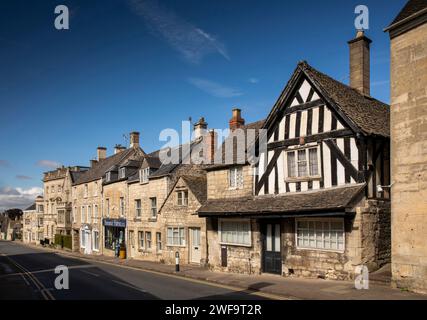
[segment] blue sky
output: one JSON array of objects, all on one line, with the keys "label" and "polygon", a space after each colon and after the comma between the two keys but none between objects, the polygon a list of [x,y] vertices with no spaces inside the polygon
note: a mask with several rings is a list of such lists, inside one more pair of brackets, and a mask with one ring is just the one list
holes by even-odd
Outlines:
[{"label": "blue sky", "polygon": [[[383,31],[405,4],[405,0],[369,0],[289,1],[221,0],[211,1],[189,0],[157,2],[153,0],[105,1],[101,0],[67,1],[5,0],[0,2],[0,128],[0,208],[6,206],[4,195],[20,197],[26,201],[39,191],[43,171],[49,170],[57,164],[72,165],[88,165],[91,158],[96,157],[96,146],[106,146],[110,155],[116,143],[127,144],[122,135],[136,130],[141,132],[141,145],[147,153],[164,145],[159,140],[159,132],[166,128],[180,129],[182,120],[204,116],[212,128],[226,128],[233,107],[241,108],[247,123],[265,118],[300,60],[305,60],[318,69],[343,82],[348,83],[349,64],[347,41],[355,36],[354,21],[356,4],[366,4],[370,10],[370,29],[366,34],[372,39],[371,64],[372,96],[389,103],[389,38]],[[54,28],[54,7],[63,3],[70,8],[70,30],[59,31]]]}]

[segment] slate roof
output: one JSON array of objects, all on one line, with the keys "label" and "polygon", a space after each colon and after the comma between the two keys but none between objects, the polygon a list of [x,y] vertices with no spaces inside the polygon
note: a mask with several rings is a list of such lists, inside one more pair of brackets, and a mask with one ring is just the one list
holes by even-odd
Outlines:
[{"label": "slate roof", "polygon": [[136,157],[140,151],[143,155],[145,153],[139,148],[129,148],[121,152],[106,158],[100,161],[87,171],[82,174],[78,178],[74,183],[76,185],[90,182],[96,180],[101,179],[106,172],[110,169],[119,165],[123,163],[128,159],[132,157]]},{"label": "slate roof", "polygon": [[203,176],[199,175],[200,176],[183,175],[182,178],[185,182],[196,198],[201,204],[205,202],[207,198],[207,182],[206,175]]},{"label": "slate roof", "polygon": [[385,137],[390,137],[390,106],[371,97],[362,94],[357,90],[334,79],[320,72],[305,62],[301,62],[300,66],[312,80],[318,84],[321,90],[327,94],[352,122],[362,130],[365,135],[377,135]]},{"label": "slate roof", "polygon": [[[245,164],[248,162],[246,148],[245,149],[244,157],[245,157],[244,161],[238,153],[237,144],[237,139],[233,139],[233,151],[232,149],[233,158],[231,163],[227,163],[226,153],[227,147],[227,141],[231,140],[232,136],[228,136],[224,141],[219,149],[222,150],[216,152],[221,152],[221,163],[209,165],[206,165],[205,168],[207,170],[214,170],[223,168],[232,165],[241,164]],[[259,134],[259,130],[263,127],[265,120],[261,120],[256,122],[250,123],[239,128],[244,132],[245,139],[247,139],[248,130],[255,129],[255,139],[257,139]],[[246,141],[245,144],[246,147]]]},{"label": "slate roof", "polygon": [[31,211],[36,209],[36,205],[34,202],[33,204],[24,210],[22,211]]},{"label": "slate roof", "polygon": [[272,214],[276,215],[281,214],[295,214],[295,215],[307,213],[342,211],[343,213],[347,208],[351,208],[352,201],[365,189],[366,184],[357,184],[359,185],[345,186],[336,188],[289,194],[277,196],[267,196],[235,198],[212,200],[208,200],[198,211],[199,217],[216,216],[248,216],[255,215],[259,216]]},{"label": "slate roof", "polygon": [[417,13],[423,10],[427,9],[427,1],[425,0],[409,0],[402,10],[401,11],[393,21],[390,26],[392,26],[402,21],[407,18],[408,18]]}]

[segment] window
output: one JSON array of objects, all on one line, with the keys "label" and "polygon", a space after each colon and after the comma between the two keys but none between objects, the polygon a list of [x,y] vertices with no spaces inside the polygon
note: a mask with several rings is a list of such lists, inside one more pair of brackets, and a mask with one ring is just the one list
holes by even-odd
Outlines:
[{"label": "window", "polygon": [[335,251],[344,251],[344,241],[345,237],[344,228],[344,223],[343,219],[318,219],[308,220],[302,219],[296,221],[296,227],[297,231],[296,234],[297,248],[304,249],[317,249]]},{"label": "window", "polygon": [[149,250],[151,249],[152,241],[151,232],[145,232],[146,236],[146,249]]},{"label": "window", "polygon": [[81,223],[84,223],[86,220],[86,208],[87,207],[83,206],[81,208]]},{"label": "window", "polygon": [[57,192],[61,192],[62,188],[60,185],[58,185],[57,190]]},{"label": "window", "polygon": [[168,227],[167,230],[167,245],[170,246],[185,246],[184,228],[182,227]]},{"label": "window", "polygon": [[73,214],[73,223],[74,223],[78,222],[76,220],[77,211],[77,207],[74,207]]},{"label": "window", "polygon": [[125,178],[126,170],[126,168],[124,167],[122,168],[120,168],[119,171],[119,179],[121,179]]},{"label": "window", "polygon": [[135,201],[135,215],[137,218],[141,217],[141,201],[142,200],[138,199],[136,200]]},{"label": "window", "polygon": [[88,196],[88,186],[86,183],[84,186],[84,198],[87,198]]},{"label": "window", "polygon": [[94,205],[94,212],[93,217],[95,221],[98,217],[98,205]]},{"label": "window", "polygon": [[161,234],[162,233],[158,232],[156,234],[156,249],[158,252],[162,251],[162,239]]},{"label": "window", "polygon": [[188,191],[178,191],[177,194],[177,202],[178,206],[187,206],[188,204]]},{"label": "window", "polygon": [[98,182],[95,182],[94,185],[93,191],[93,195],[94,197],[98,195]]},{"label": "window", "polygon": [[54,193],[55,191],[55,187],[53,186],[51,186],[51,193]]},{"label": "window", "polygon": [[229,187],[235,189],[242,188],[243,186],[243,171],[242,167],[236,167],[238,168],[233,168],[229,170]]},{"label": "window", "polygon": [[65,211],[63,210],[58,210],[57,217],[58,215],[58,224],[65,224]]},{"label": "window", "polygon": [[110,215],[110,203],[109,199],[106,199],[106,205],[105,203],[106,211],[106,216],[109,217]]},{"label": "window", "polygon": [[150,173],[150,168],[145,168],[140,170],[140,182],[142,183],[146,183],[148,182],[148,178]]},{"label": "window", "polygon": [[111,178],[111,172],[107,172],[106,175],[106,182],[110,182]]},{"label": "window", "polygon": [[87,222],[90,223],[92,219],[92,206],[89,205],[87,209]]},{"label": "window", "polygon": [[38,218],[38,225],[39,227],[43,225],[43,218]]},{"label": "window", "polygon": [[251,229],[249,220],[220,220],[220,239],[221,243],[226,244],[234,245],[251,246]]},{"label": "window", "polygon": [[120,215],[123,217],[125,214],[125,207],[124,198],[122,197],[120,197]]},{"label": "window", "polygon": [[76,199],[77,199],[77,188],[75,187],[73,187],[73,198]]},{"label": "window", "polygon": [[319,156],[320,152],[318,146],[313,148],[309,148],[292,151],[287,152],[286,167],[287,165],[287,178],[296,179],[320,178],[319,163],[320,163]]},{"label": "window", "polygon": [[39,213],[43,213],[44,211],[44,206],[42,205],[38,205],[37,208],[37,212]]},{"label": "window", "polygon": [[153,218],[157,218],[157,201],[155,197],[151,198],[150,197],[151,209],[151,217]]},{"label": "window", "polygon": [[80,232],[80,246],[81,248],[85,248],[85,242],[86,244],[85,237],[85,231],[81,229]]},{"label": "window", "polygon": [[49,187],[47,185],[46,190],[46,194],[50,193],[49,192]]},{"label": "window", "polygon": [[93,250],[95,251],[99,251],[99,231],[95,230],[93,232]]},{"label": "window", "polygon": [[138,234],[139,244],[139,248],[142,249],[144,248],[144,233],[143,231],[139,231]]}]

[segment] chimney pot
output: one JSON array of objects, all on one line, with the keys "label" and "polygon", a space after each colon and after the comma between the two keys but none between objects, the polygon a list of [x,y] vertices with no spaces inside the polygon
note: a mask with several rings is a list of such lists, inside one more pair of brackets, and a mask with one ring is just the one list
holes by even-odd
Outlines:
[{"label": "chimney pot", "polygon": [[204,116],[203,118],[202,116],[198,122],[194,124],[194,138],[197,139],[200,137],[205,135],[207,130],[208,124],[205,120]]},{"label": "chimney pot", "polygon": [[370,44],[373,42],[365,36],[364,31],[359,30],[356,35],[355,39],[351,40],[348,42],[350,49],[350,86],[365,95],[370,95]]},{"label": "chimney pot", "polygon": [[97,150],[97,160],[100,161],[106,158],[106,154],[107,148],[103,147],[98,147]]},{"label": "chimney pot", "polygon": [[140,144],[139,145],[140,133],[138,132],[131,132],[130,135],[130,147],[133,148],[138,148]]},{"label": "chimney pot", "polygon": [[245,121],[241,116],[241,109],[236,108],[232,110],[232,118],[229,122],[229,127],[232,131],[236,129],[240,128],[245,125]]},{"label": "chimney pot", "polygon": [[123,146],[119,144],[117,144],[116,146],[115,144],[114,150],[114,154],[117,154],[125,150],[126,148]]}]

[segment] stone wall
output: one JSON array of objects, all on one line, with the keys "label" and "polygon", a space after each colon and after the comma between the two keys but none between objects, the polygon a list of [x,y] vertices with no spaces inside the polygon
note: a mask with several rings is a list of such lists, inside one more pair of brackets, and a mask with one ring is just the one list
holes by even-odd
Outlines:
[{"label": "stone wall", "polygon": [[207,173],[208,189],[208,199],[222,199],[243,197],[248,196],[252,196],[253,192],[253,168],[248,165],[243,166],[243,187],[239,189],[230,189],[229,184],[229,169],[211,171]]},{"label": "stone wall", "polygon": [[420,292],[427,293],[427,147],[427,24],[425,23],[391,40],[391,124],[392,146],[392,204],[392,266],[393,280],[397,286]]},{"label": "stone wall", "polygon": [[[199,250],[201,250],[201,258],[199,262],[201,265],[205,265],[207,260],[206,239],[206,224],[204,218],[199,218],[196,211],[200,208],[201,204],[188,187],[183,179],[179,179],[177,183],[165,203],[161,211],[162,219],[164,223],[163,230],[164,239],[163,240],[164,247],[162,251],[162,258],[165,263],[174,264],[175,262],[175,253],[180,252],[180,263],[187,264],[191,262],[190,259],[190,228],[200,228],[200,243]],[[185,246],[169,246],[167,243],[167,227],[184,227],[185,241]],[[177,201],[177,190],[188,190],[188,206],[178,206]]]},{"label": "stone wall", "polygon": [[[208,256],[208,266],[211,270],[229,272],[249,274],[261,274],[261,242],[259,226],[256,220],[252,219],[251,222],[251,226],[252,246],[250,247],[226,245],[221,245],[218,230],[218,218],[207,218],[207,222]],[[222,268],[221,254],[221,247],[227,247],[227,266]]]}]

